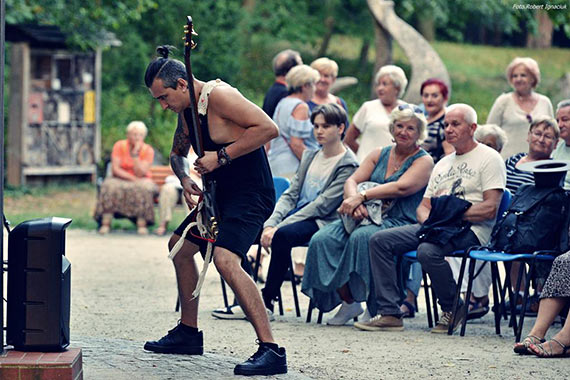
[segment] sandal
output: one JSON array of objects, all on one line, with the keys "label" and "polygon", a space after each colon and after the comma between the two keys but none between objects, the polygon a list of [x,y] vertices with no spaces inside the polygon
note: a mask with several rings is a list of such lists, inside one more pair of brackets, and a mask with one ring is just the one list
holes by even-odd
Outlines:
[{"label": "sandal", "polygon": [[546,339],[541,339],[536,336],[532,335],[529,335],[524,338],[522,342],[515,343],[513,350],[516,353],[520,355],[529,355],[534,353],[529,349],[529,348],[531,344],[535,345],[537,344],[544,343]]},{"label": "sandal", "polygon": [[487,305],[482,305],[484,304],[480,301],[476,301],[470,300],[469,303],[469,307],[467,316],[467,320],[470,320],[480,318],[487,314],[489,311],[489,306]]},{"label": "sandal", "polygon": [[414,318],[415,316],[415,306],[408,302],[409,301],[404,300],[401,305],[401,306],[405,306],[408,310],[409,311],[403,311],[402,318]]},{"label": "sandal", "polygon": [[[529,346],[531,351],[537,356],[543,358],[551,358],[570,357],[570,352],[568,352],[570,346],[566,346],[555,338],[551,338],[549,341],[535,345],[534,343]],[[560,353],[553,353],[552,342],[554,342],[560,346],[564,350]],[[550,346],[550,350],[547,350],[544,345],[548,342]]]}]

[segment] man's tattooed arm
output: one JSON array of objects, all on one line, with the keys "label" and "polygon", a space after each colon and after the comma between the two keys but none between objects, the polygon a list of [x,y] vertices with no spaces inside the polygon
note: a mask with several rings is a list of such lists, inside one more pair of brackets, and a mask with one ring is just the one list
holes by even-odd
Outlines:
[{"label": "man's tattooed arm", "polygon": [[188,163],[187,155],[191,146],[191,141],[187,130],[184,126],[181,115],[178,118],[178,124],[174,135],[172,148],[170,156],[170,162],[173,170],[177,177],[181,180],[186,177],[190,177],[189,161]]}]

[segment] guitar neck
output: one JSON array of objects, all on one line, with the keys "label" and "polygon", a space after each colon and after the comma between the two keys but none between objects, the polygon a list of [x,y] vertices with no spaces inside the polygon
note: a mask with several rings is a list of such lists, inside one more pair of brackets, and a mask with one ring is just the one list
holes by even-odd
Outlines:
[{"label": "guitar neck", "polygon": [[185,46],[185,56],[184,56],[186,71],[188,79],[188,86],[190,101],[190,120],[186,117],[186,113],[184,113],[188,127],[191,128],[196,138],[196,142],[195,153],[200,157],[204,156],[203,140],[198,115],[197,104],[194,86],[194,78],[192,73],[191,60],[191,51],[194,45],[192,41],[193,25],[191,16],[187,16],[187,30]]}]

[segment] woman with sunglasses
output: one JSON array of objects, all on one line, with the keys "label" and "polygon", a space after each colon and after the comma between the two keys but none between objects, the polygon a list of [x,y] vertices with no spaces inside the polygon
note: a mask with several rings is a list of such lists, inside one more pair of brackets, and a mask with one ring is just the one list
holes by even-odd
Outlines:
[{"label": "woman with sunglasses", "polygon": [[376,148],[391,145],[393,138],[389,129],[389,115],[393,109],[404,102],[398,99],[404,94],[408,82],[405,73],[400,67],[392,65],[387,65],[380,68],[375,77],[377,99],[365,102],[360,108],[354,116],[345,138],[345,142],[357,155],[359,162],[361,162]]},{"label": "woman with sunglasses", "polygon": [[[418,107],[404,103],[396,107],[390,114],[389,130],[396,144],[373,150],[344,184],[344,200],[338,211],[342,219],[325,226],[316,233],[310,241],[302,287],[303,293],[310,297],[317,308],[324,312],[330,312],[342,302],[342,306],[337,315],[328,321],[328,325],[342,325],[363,312],[360,302],[374,299],[368,247],[369,237],[379,230],[416,222],[416,209],[420,202],[433,167],[433,160],[418,144],[425,138],[426,118]],[[376,307],[373,301],[368,307]],[[380,208],[378,200],[383,201]]]}]

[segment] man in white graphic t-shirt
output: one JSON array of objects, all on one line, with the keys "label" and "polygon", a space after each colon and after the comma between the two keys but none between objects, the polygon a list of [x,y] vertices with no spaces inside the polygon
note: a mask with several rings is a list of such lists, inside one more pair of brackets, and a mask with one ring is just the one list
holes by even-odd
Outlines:
[{"label": "man in white graphic t-shirt", "polygon": [[[422,201],[417,210],[418,224],[399,227],[380,231],[372,236],[370,242],[371,267],[376,294],[378,314],[368,322],[355,322],[355,327],[369,331],[398,331],[404,328],[399,303],[400,293],[397,282],[397,273],[393,257],[417,249],[417,257],[423,268],[429,275],[443,313],[437,325],[431,332],[438,333],[446,333],[450,324],[455,328],[460,324],[465,313],[465,305],[461,305],[457,314],[459,318],[454,318],[452,311],[457,286],[450,267],[445,258],[445,254],[474,245],[486,244],[489,239],[506,181],[505,167],[502,158],[495,150],[477,142],[473,137],[477,126],[477,115],[473,108],[465,104],[455,104],[448,108],[445,118],[445,139],[455,148],[455,152],[441,159],[434,168]],[[432,211],[432,197],[437,198],[445,195],[450,195],[471,203],[460,218],[471,223],[470,228],[454,237],[443,245],[430,242],[420,242],[416,234]],[[457,210],[449,210],[450,214]]]}]

